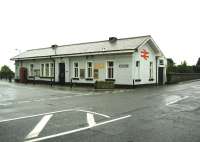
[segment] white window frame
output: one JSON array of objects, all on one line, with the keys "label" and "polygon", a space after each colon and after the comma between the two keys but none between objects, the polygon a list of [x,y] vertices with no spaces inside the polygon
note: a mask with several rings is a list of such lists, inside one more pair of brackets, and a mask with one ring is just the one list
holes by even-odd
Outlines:
[{"label": "white window frame", "polygon": [[[137,79],[140,79],[140,68],[141,64],[140,60],[136,60],[136,65],[137,75]],[[137,67],[137,61],[139,63]]]},{"label": "white window frame", "polygon": [[[76,62],[73,62],[73,78],[79,78],[80,76],[79,66],[79,62],[78,61],[74,61]],[[75,68],[77,68],[78,72],[78,76],[75,76]],[[75,63],[78,63],[78,67],[75,67]]]},{"label": "white window frame", "polygon": [[[106,63],[106,79],[114,79],[114,65],[114,61],[112,60],[107,60]],[[113,68],[112,66],[113,71],[111,72],[113,72],[112,76],[113,76],[112,78],[109,78],[108,74],[109,76],[108,72],[108,62],[113,62]]]},{"label": "white window frame", "polygon": [[[50,77],[54,77],[54,73],[55,69],[54,71],[55,66],[54,68],[54,63],[50,62],[49,65],[49,73]],[[53,66],[52,67],[52,65],[53,65]]]},{"label": "white window frame", "polygon": [[149,76],[150,74],[149,79],[153,79],[153,61],[150,61],[149,64]]},{"label": "white window frame", "polygon": [[[45,77],[50,77],[50,63],[45,63]],[[47,71],[46,69],[46,65],[48,65]],[[47,74],[46,70],[47,72],[48,70],[48,76]]]},{"label": "white window frame", "polygon": [[[43,62],[40,66],[40,76],[43,77],[45,76],[45,64]],[[43,69],[42,67],[43,64]]]},{"label": "white window frame", "polygon": [[[86,78],[93,79],[93,66],[93,61],[87,61],[86,64],[86,76],[85,74]],[[91,63],[92,65],[90,68],[91,68],[91,77],[88,76],[88,69],[89,69],[88,63]]]},{"label": "white window frame", "polygon": [[29,67],[29,76],[34,76],[34,64],[30,64]]},{"label": "white window frame", "polygon": [[159,59],[159,65],[164,65],[164,60],[163,59]]}]

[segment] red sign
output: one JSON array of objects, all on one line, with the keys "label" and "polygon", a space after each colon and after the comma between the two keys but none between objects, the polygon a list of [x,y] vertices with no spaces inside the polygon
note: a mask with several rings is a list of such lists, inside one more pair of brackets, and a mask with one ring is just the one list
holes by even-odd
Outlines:
[{"label": "red sign", "polygon": [[143,49],[141,52],[141,57],[145,59],[146,61],[149,57],[149,51],[148,53],[146,49]]}]

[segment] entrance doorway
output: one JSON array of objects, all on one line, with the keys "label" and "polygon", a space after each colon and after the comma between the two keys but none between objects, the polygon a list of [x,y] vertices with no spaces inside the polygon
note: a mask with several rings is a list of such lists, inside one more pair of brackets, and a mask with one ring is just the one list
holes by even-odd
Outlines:
[{"label": "entrance doorway", "polygon": [[61,84],[65,84],[65,63],[59,63],[59,83]]},{"label": "entrance doorway", "polygon": [[159,67],[158,72],[158,83],[159,85],[163,85],[163,76],[164,68],[163,67]]}]

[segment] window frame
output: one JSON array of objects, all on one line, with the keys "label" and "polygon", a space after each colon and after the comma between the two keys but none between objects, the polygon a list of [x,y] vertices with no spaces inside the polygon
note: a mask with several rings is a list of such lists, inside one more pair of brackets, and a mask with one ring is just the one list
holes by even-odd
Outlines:
[{"label": "window frame", "polygon": [[153,61],[150,61],[149,64],[149,79],[153,79]]},{"label": "window frame", "polygon": [[[45,63],[45,71],[44,69],[45,73],[45,77],[50,77],[50,63]],[[46,66],[47,64],[48,66],[49,67]],[[48,71],[48,75],[47,73]]]},{"label": "window frame", "polygon": [[[86,76],[85,74],[86,78],[91,79],[93,79],[93,69],[94,69],[93,65],[93,61],[87,61],[86,64]],[[89,67],[91,70],[91,75],[90,77],[88,73],[89,71]],[[91,67],[88,66],[88,63],[91,63]]]},{"label": "window frame", "polygon": [[[107,60],[106,63],[106,79],[114,79],[114,61],[112,60]],[[113,62],[112,71],[112,78],[109,77],[109,70],[108,72],[109,67],[109,65],[108,67],[109,62]]]},{"label": "window frame", "polygon": [[140,60],[136,60],[135,64],[136,63],[137,76],[137,79],[141,80],[140,79],[140,70],[141,64]]},{"label": "window frame", "polygon": [[[43,62],[40,66],[40,76],[43,77],[46,75],[44,73],[45,69],[44,71],[45,66]],[[42,67],[43,65],[43,69]]]},{"label": "window frame", "polygon": [[[78,61],[74,61],[76,62],[73,62],[73,78],[79,78],[80,77],[79,66],[79,62]],[[77,68],[77,72],[78,72],[76,77],[75,75],[75,68]],[[75,67],[75,63],[77,63],[78,65],[78,67]]]},{"label": "window frame", "polygon": [[[49,73],[50,77],[54,77],[55,73],[54,74],[55,70],[55,66],[53,62],[50,62],[49,65]],[[52,65],[53,65],[53,66],[52,67]]]},{"label": "window frame", "polygon": [[29,66],[29,76],[34,76],[34,64],[32,62]]},{"label": "window frame", "polygon": [[163,59],[159,59],[159,65],[164,65],[164,60]]}]

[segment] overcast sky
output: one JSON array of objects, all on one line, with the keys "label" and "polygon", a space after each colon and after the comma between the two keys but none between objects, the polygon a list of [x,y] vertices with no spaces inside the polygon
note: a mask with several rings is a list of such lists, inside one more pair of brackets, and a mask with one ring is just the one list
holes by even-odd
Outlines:
[{"label": "overcast sky", "polygon": [[178,64],[185,59],[190,64],[196,64],[198,57],[200,57],[200,44],[199,40],[200,36],[200,7],[199,0],[118,0],[0,0],[0,46],[1,50],[0,55],[0,65],[7,64],[13,68],[13,62],[9,60],[12,57],[20,52],[30,49],[47,47],[53,44],[63,45],[64,44],[76,43],[92,41],[104,40],[111,36],[115,36],[119,38],[131,37],[145,35],[151,35],[166,56],[174,59],[174,61]]}]

